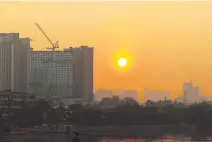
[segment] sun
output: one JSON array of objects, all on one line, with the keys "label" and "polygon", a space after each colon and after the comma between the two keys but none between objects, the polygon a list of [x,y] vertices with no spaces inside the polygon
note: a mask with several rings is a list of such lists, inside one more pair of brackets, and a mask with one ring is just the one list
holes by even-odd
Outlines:
[{"label": "sun", "polygon": [[121,67],[125,67],[127,64],[127,59],[125,58],[119,58],[118,63],[119,66]]}]

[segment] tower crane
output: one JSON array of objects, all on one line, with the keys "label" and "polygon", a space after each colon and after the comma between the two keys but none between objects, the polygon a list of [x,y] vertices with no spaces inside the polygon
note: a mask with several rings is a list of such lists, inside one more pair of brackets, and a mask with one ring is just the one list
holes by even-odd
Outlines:
[{"label": "tower crane", "polygon": [[59,48],[58,41],[55,43],[53,43],[44,31],[38,23],[35,23],[35,24],[38,28],[44,35],[48,41],[49,41],[52,46],[52,47],[46,49],[49,49],[53,51],[55,51],[56,48]]}]

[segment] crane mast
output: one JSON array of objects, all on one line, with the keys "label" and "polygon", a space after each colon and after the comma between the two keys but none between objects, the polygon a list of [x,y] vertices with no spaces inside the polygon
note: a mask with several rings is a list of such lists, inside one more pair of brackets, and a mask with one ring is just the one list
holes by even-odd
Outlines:
[{"label": "crane mast", "polygon": [[52,49],[50,50],[55,51],[56,48],[59,48],[58,43],[58,41],[54,44],[50,39],[48,36],[41,27],[38,23],[35,23],[35,24],[38,28],[43,34],[50,43],[52,46],[51,48],[46,48],[48,49]]}]

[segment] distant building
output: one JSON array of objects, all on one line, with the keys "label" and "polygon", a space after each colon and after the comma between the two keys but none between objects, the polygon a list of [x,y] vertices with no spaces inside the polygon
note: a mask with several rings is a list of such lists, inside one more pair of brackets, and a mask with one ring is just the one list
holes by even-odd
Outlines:
[{"label": "distant building", "polygon": [[185,104],[188,103],[189,98],[193,95],[193,84],[191,82],[187,82],[183,84],[183,88],[184,102]]},{"label": "distant building", "polygon": [[[7,90],[9,91],[0,91],[0,106],[1,112],[8,112],[8,105],[10,109],[14,109],[21,108],[24,104],[28,105],[26,104],[34,104],[35,98],[35,96],[28,93],[17,92],[11,91]],[[11,104],[8,104],[9,103]]]},{"label": "distant building", "polygon": [[137,91],[133,90],[118,89],[113,91],[113,96],[119,96],[120,99],[123,99],[127,97],[132,98],[135,100],[137,100],[137,95],[138,95]]},{"label": "distant building", "polygon": [[208,96],[204,96],[203,99],[205,102],[210,101],[212,101],[212,96],[210,95]]},{"label": "distant building", "polygon": [[197,103],[202,101],[203,100],[200,89],[196,86],[194,86],[191,82],[187,82],[183,84],[183,91],[184,95],[183,93],[184,101],[182,101],[186,104]]},{"label": "distant building", "polygon": [[32,94],[36,94],[36,97],[41,98],[57,98],[72,97],[73,95],[73,62],[73,56],[71,51],[32,51],[31,54],[31,80],[30,84],[31,88],[31,92]]},{"label": "distant building", "polygon": [[130,90],[118,89],[114,91],[113,90],[99,89],[100,90],[96,90],[95,93],[96,100],[100,100],[104,98],[110,97],[110,98],[114,96],[118,96],[120,99],[131,98],[135,100],[137,100],[138,95],[137,91],[133,90]]},{"label": "distant building", "polygon": [[123,95],[124,95],[125,91],[125,89],[121,88],[122,89],[117,89],[113,90],[113,96],[119,96],[119,97]]},{"label": "distant building", "polygon": [[150,100],[154,102],[155,102],[162,100],[166,100],[164,99],[169,100],[171,95],[169,91],[151,90],[146,88],[144,89],[145,101],[146,101]]},{"label": "distant building", "polygon": [[99,101],[103,99],[104,98],[108,97],[112,97],[113,93],[112,95],[112,90],[100,89],[99,89],[95,91],[95,100],[98,100]]},{"label": "distant building", "polygon": [[133,98],[135,100],[139,99],[138,98],[138,92],[134,90],[125,90],[124,94],[121,96],[121,99],[128,97]]},{"label": "distant building", "polygon": [[183,103],[184,103],[184,96],[180,96],[182,95],[179,96],[174,99],[174,102]]},{"label": "distant building", "polygon": [[28,85],[30,77],[30,49],[31,51],[30,44],[30,39],[28,38],[19,38],[19,33],[0,33],[0,89],[1,91],[5,90],[9,90],[21,92],[29,92],[29,85]]}]

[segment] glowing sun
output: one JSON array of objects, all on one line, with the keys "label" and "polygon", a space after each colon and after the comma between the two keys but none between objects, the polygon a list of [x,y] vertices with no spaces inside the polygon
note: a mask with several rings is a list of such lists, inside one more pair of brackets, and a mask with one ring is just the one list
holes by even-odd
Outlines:
[{"label": "glowing sun", "polygon": [[118,63],[119,66],[122,67],[126,66],[127,64],[127,59],[125,58],[119,58]]}]

